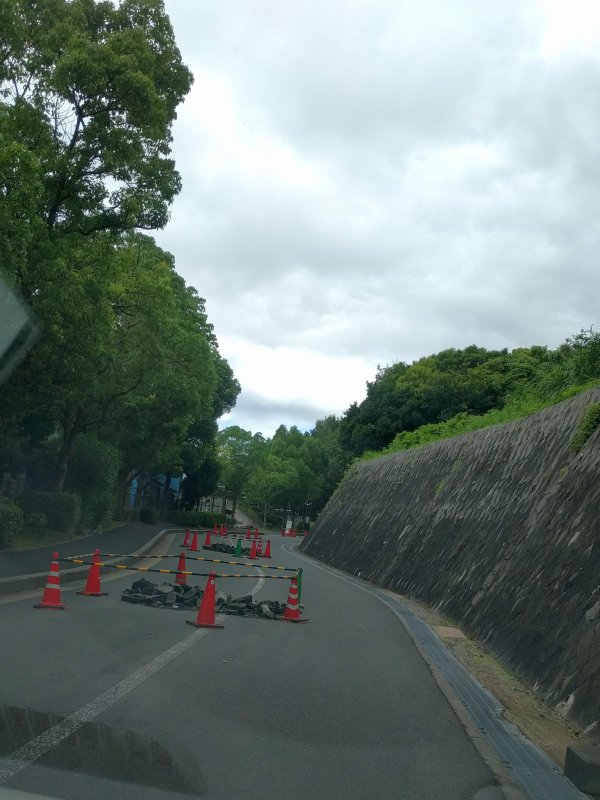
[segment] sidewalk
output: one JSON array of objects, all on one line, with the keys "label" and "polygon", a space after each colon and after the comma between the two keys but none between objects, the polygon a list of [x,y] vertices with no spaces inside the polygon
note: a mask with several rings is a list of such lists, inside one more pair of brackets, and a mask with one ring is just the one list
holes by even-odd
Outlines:
[{"label": "sidewalk", "polygon": [[[29,550],[18,551],[0,550],[0,578],[4,578],[41,573],[48,570],[53,553],[58,552],[60,557],[74,556],[92,552],[98,547],[102,553],[128,554],[136,551],[163,530],[170,527],[176,530],[177,526],[167,523],[153,525],[137,522],[124,525],[103,533],[91,535],[61,543]],[[61,572],[78,567],[63,562],[61,566]]]}]

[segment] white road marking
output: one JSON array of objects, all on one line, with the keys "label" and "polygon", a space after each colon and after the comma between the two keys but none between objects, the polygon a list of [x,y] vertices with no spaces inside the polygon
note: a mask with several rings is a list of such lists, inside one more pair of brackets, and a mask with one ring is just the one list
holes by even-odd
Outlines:
[{"label": "white road marking", "polygon": [[[200,629],[194,631],[181,641],[162,653],[154,659],[55,725],[22,746],[8,756],[0,758],[0,785],[7,782],[87,723],[93,720],[188,649],[208,633],[210,629]],[[264,586],[264,573],[257,566],[257,570],[261,576],[249,594],[258,593]],[[215,620],[220,623],[225,619],[225,615],[218,615]]]}]

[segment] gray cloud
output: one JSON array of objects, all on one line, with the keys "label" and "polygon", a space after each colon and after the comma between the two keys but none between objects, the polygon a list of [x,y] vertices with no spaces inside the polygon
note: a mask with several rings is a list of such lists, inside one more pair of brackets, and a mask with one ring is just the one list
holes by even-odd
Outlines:
[{"label": "gray cloud", "polygon": [[[166,0],[184,57],[197,74],[196,88],[180,113],[173,147],[185,184],[160,243],[175,254],[179,271],[207,298],[208,312],[218,334],[269,347],[298,347],[337,357],[363,356],[366,378],[372,378],[377,363],[410,360],[446,347],[476,343],[491,347],[512,347],[540,343],[554,346],[578,329],[598,321],[593,283],[599,246],[600,108],[596,101],[600,61],[576,45],[554,55],[541,52],[544,3],[534,0],[489,5],[471,0],[401,4],[394,0],[355,4],[324,0],[316,14],[313,2],[275,3],[270,0],[251,0],[241,5],[230,0],[199,4],[192,0]],[[286,409],[250,383],[234,414],[240,425],[246,417],[271,428],[297,411],[299,426],[311,409]],[[317,415],[327,412],[327,387],[321,387]]]},{"label": "gray cloud", "polygon": [[317,419],[327,416],[328,410],[315,404],[264,398],[251,392],[243,392],[234,410],[221,420],[220,427],[226,427],[230,425],[238,425],[255,433],[264,431],[264,436],[270,436],[278,425],[283,424],[289,427],[295,425],[302,431],[312,430]]}]

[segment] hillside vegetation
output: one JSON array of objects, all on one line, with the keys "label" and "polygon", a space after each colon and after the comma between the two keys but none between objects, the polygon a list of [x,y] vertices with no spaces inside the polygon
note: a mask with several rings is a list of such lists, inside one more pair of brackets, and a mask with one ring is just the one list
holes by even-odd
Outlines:
[{"label": "hillside vegetation", "polygon": [[[288,508],[302,518],[309,512],[312,517],[322,509],[350,463],[356,460],[370,459],[523,417],[591,387],[600,381],[600,334],[590,329],[580,331],[555,349],[539,346],[509,350],[489,350],[473,345],[463,349],[448,349],[408,364],[400,362],[379,369],[374,380],[368,383],[366,400],[351,405],[340,419],[332,416],[317,422],[313,431],[302,433],[296,428],[280,427],[271,440],[238,428],[221,431],[219,451],[227,493],[235,497],[243,495],[266,513],[270,507],[279,507],[274,517],[282,521]],[[594,417],[587,422],[588,428],[596,423]]]}]

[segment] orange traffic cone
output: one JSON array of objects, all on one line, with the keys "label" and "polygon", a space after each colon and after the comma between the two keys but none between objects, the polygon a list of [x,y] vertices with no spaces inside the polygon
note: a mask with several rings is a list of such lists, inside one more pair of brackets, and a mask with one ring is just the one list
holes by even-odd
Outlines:
[{"label": "orange traffic cone", "polygon": [[61,601],[60,583],[58,557],[58,553],[54,552],[47,581],[44,592],[43,597],[41,602],[32,606],[35,608],[46,608],[64,610],[65,606]]},{"label": "orange traffic cone", "polygon": [[301,613],[299,607],[298,594],[297,577],[292,577],[291,582],[290,589],[285,610],[281,620],[282,621],[298,623],[305,623],[309,620],[301,618]]},{"label": "orange traffic cone", "polygon": [[258,539],[259,535],[258,529],[256,528],[255,527],[254,534],[254,538],[257,539]]},{"label": "orange traffic cone", "polygon": [[208,578],[198,613],[195,621],[186,620],[186,624],[202,628],[213,628],[222,629],[224,626],[215,623],[215,605],[216,585],[215,581],[216,573],[211,572]]},{"label": "orange traffic cone", "polygon": [[263,558],[271,558],[271,546],[270,539],[267,539],[264,553],[263,554]]},{"label": "orange traffic cone", "polygon": [[98,566],[100,559],[100,550],[96,549],[93,555],[93,563],[90,567],[87,578],[85,590],[76,592],[77,595],[96,596],[106,596],[108,593],[101,591],[100,582],[100,567]]},{"label": "orange traffic cone", "polygon": [[197,531],[193,533],[191,544],[188,548],[188,549],[195,552],[198,551],[197,538],[198,540],[198,533]]},{"label": "orange traffic cone", "polygon": [[259,539],[257,542],[257,548],[256,553],[258,557],[262,556],[262,539]]},{"label": "orange traffic cone", "polygon": [[290,536],[293,536],[291,537],[296,538],[296,530],[292,528],[290,532]]},{"label": "orange traffic cone", "polygon": [[252,540],[252,543],[250,553],[248,557],[250,559],[256,559],[257,555],[257,544],[256,540]]},{"label": "orange traffic cone", "polygon": [[177,570],[177,576],[176,574],[175,584],[177,585],[186,586],[186,577],[183,573],[186,569],[185,553],[182,551],[180,554]]},{"label": "orange traffic cone", "polygon": [[248,526],[245,537],[246,539],[250,539],[251,537],[251,528],[249,527]]},{"label": "orange traffic cone", "polygon": [[210,548],[211,546],[211,531],[207,530],[203,547],[206,548]]},{"label": "orange traffic cone", "polygon": [[190,532],[189,527],[186,531],[183,543],[182,542],[182,547],[187,548],[189,547],[190,541]]}]

